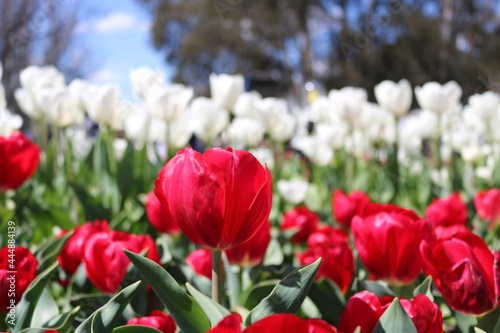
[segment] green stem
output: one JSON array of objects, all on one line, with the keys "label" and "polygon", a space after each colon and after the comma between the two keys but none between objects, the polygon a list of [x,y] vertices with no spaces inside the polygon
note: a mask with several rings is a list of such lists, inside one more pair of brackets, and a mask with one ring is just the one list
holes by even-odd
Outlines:
[{"label": "green stem", "polygon": [[114,136],[111,128],[110,127],[106,127],[103,131],[104,137],[106,143],[108,160],[109,168],[111,175],[116,175],[117,164],[114,152],[114,148],[113,144],[114,142]]},{"label": "green stem", "polygon": [[216,251],[212,251],[212,299],[217,303],[221,304],[222,296],[222,274],[221,265],[222,255],[222,251],[214,250]]},{"label": "green stem", "polygon": [[171,157],[172,152],[170,138],[170,133],[171,127],[169,123],[167,121],[166,126],[166,135],[165,139],[166,151],[166,158],[165,163],[169,161]]}]

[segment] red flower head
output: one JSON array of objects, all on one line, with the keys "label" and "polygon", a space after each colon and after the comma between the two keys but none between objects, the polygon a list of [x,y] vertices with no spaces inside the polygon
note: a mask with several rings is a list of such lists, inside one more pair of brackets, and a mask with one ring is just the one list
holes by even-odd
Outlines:
[{"label": "red flower head", "polygon": [[34,255],[26,248],[20,246],[13,248],[6,246],[0,250],[0,312],[9,312],[19,301],[29,285],[35,279],[38,262]]},{"label": "red flower head", "polygon": [[126,274],[127,268],[130,261],[122,249],[126,249],[135,253],[139,253],[145,249],[149,249],[147,255],[148,258],[158,263],[160,262],[160,258],[158,250],[152,238],[148,235],[136,235],[123,232],[112,231],[110,232],[102,232],[93,234],[87,241],[84,246],[83,259],[87,276],[92,283],[102,292],[109,293],[115,293],[119,288]]},{"label": "red flower head", "polygon": [[254,236],[251,239],[244,243],[225,251],[228,259],[231,264],[235,264],[241,266],[254,266],[260,263],[263,259],[271,239],[271,223],[264,223]]},{"label": "red flower head", "polygon": [[500,188],[496,188],[488,191],[482,191],[478,193],[474,196],[474,203],[479,216],[484,220],[488,220],[490,223],[490,228],[500,223]]},{"label": "red flower head", "polygon": [[425,274],[432,276],[433,280],[443,297],[452,308],[462,312],[478,315],[485,313],[498,305],[500,285],[500,274],[496,252],[492,253],[484,241],[478,236],[470,232],[465,233],[458,233],[447,239],[441,239],[429,242],[424,241],[420,248],[423,259],[423,270]]},{"label": "red flower head", "polygon": [[424,220],[419,219],[415,213],[401,208],[396,209],[391,205],[380,205],[385,206],[397,212],[391,213],[382,212],[363,218],[356,216],[353,220],[351,228],[353,232],[356,249],[363,264],[374,278],[385,280],[392,284],[400,285],[408,283],[417,278],[421,270],[421,258],[418,254],[421,241],[430,236],[430,225]]},{"label": "red flower head", "polygon": [[252,238],[263,224],[267,223],[271,208],[272,200],[272,182],[271,175],[268,169],[263,167],[257,159],[248,151],[216,148],[212,148],[201,154],[192,149],[188,148],[182,150],[164,166],[155,183],[155,193],[164,208],[190,240],[199,246],[213,250],[225,250],[243,243]]},{"label": "red flower head", "polygon": [[186,257],[186,262],[190,265],[197,274],[204,276],[210,279],[212,278],[212,252],[209,250],[201,248],[203,249],[198,249],[194,251]]},{"label": "red flower head", "polygon": [[[107,221],[103,220],[101,221],[97,220],[93,222],[87,222],[81,226],[75,227],[74,232],[70,237],[63,248],[58,257],[58,261],[61,267],[70,275],[74,274],[81,263],[83,259],[83,248],[88,239],[94,234],[100,232],[109,232],[109,227]],[[59,234],[59,238],[68,232],[69,231],[64,231]]]},{"label": "red flower head", "polygon": [[0,137],[0,192],[11,189],[16,189],[20,186],[35,173],[40,161],[40,149],[36,145],[20,132],[14,132],[8,137]]},{"label": "red flower head", "polygon": [[[390,305],[393,301],[393,297],[388,296],[379,298],[374,294],[368,291],[361,291],[350,298],[340,318],[339,330],[348,333],[352,333],[359,326],[362,332],[373,332],[374,329],[379,319]],[[438,306],[429,299],[425,295],[419,294],[411,300],[403,299],[399,300],[403,308],[413,322],[416,328],[418,333],[442,333],[442,314]]]},{"label": "red flower head", "polygon": [[335,190],[332,197],[332,211],[336,221],[346,228],[350,228],[353,217],[359,214],[370,201],[370,198],[364,192],[360,191],[355,191],[348,195],[341,190]]},{"label": "red flower head", "polygon": [[303,265],[307,265],[312,263],[321,257],[322,261],[318,272],[315,277],[316,280],[326,278],[335,282],[344,294],[347,290],[354,274],[354,258],[349,243],[349,237],[343,230],[327,226],[321,226],[318,231],[310,235],[308,241],[309,248],[302,254],[297,254],[299,262]]},{"label": "red flower head", "polygon": [[175,333],[177,329],[176,323],[172,317],[163,312],[158,310],[153,310],[148,316],[137,318],[133,318],[127,321],[127,325],[139,325],[152,327],[157,329],[164,333]]},{"label": "red flower head", "polygon": [[465,225],[467,222],[467,208],[457,191],[455,193],[445,198],[434,199],[428,207],[424,215],[431,221],[433,228],[440,226]]},{"label": "red flower head", "polygon": [[173,219],[163,208],[160,202],[157,198],[153,191],[147,194],[145,205],[146,213],[149,221],[154,228],[158,231],[167,234],[176,235],[180,232],[180,228]]},{"label": "red flower head", "polygon": [[298,232],[292,237],[291,241],[294,243],[300,243],[305,242],[311,233],[315,231],[320,221],[320,220],[317,214],[311,211],[307,207],[303,206],[302,207],[298,207],[288,211],[284,214],[282,223],[281,224],[281,229],[285,230],[293,228],[297,228]]},{"label": "red flower head", "polygon": [[306,320],[291,314],[275,314],[264,318],[250,325],[243,330],[241,328],[241,317],[237,314],[231,314],[222,319],[218,324],[206,333],[292,333],[337,333],[336,328],[321,320],[317,319],[312,319]]}]

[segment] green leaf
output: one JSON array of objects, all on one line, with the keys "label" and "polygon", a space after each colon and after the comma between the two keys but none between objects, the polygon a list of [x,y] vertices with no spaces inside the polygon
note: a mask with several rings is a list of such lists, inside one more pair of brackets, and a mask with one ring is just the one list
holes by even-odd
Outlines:
[{"label": "green leaf", "polygon": [[263,261],[263,265],[267,266],[270,265],[280,265],[282,264],[284,259],[284,255],[280,245],[278,241],[274,238],[272,238],[266,251]]},{"label": "green leaf", "polygon": [[74,183],[70,183],[70,185],[81,204],[84,211],[85,219],[90,221],[98,219],[102,219],[111,220],[112,214],[110,209],[103,206],[103,204],[93,197],[90,196],[86,188],[78,184]]},{"label": "green leaf", "polygon": [[188,291],[198,303],[203,310],[207,316],[211,323],[212,327],[221,321],[225,316],[230,315],[230,312],[222,306],[197,290],[191,285],[188,283],[186,283],[186,287]]},{"label": "green leaf", "polygon": [[102,333],[111,332],[121,317],[122,313],[136,293],[142,281],[138,281],[122,290],[107,303],[97,310],[82,323],[78,327],[74,333],[85,333],[89,332]]},{"label": "green leaf", "polygon": [[77,307],[68,312],[64,313],[53,318],[48,322],[40,328],[28,328],[24,329],[19,333],[44,333],[48,329],[52,329],[56,330],[60,333],[65,333],[69,332],[73,330],[72,323],[74,318],[76,314],[81,308]]},{"label": "green leaf", "polygon": [[208,318],[198,303],[194,299],[184,292],[168,272],[155,262],[129,251],[124,250],[126,254],[148,284],[150,284],[157,295],[169,311],[182,332],[203,333],[210,329],[210,323]]},{"label": "green leaf", "polygon": [[262,300],[270,294],[275,287],[281,280],[274,279],[272,280],[268,280],[259,282],[253,285],[246,291],[246,295],[243,298],[244,301],[241,303],[248,309],[252,309],[258,305]]},{"label": "green leaf", "polygon": [[62,249],[69,238],[73,233],[73,231],[70,231],[60,238],[56,238],[49,242],[44,243],[44,245],[39,248],[35,255],[37,259],[40,264],[38,269],[38,273],[44,270],[49,266],[53,264],[57,259],[57,257]]},{"label": "green leaf", "polygon": [[360,280],[359,283],[362,287],[364,289],[369,291],[373,293],[378,297],[389,296],[395,297],[396,296],[392,290],[386,285],[382,284],[381,282],[375,281],[370,281]]},{"label": "green leaf", "polygon": [[127,325],[125,326],[121,326],[116,328],[111,332],[114,333],[162,333],[162,332],[152,327],[140,325]]},{"label": "green leaf", "polygon": [[434,297],[431,291],[432,281],[432,277],[428,275],[420,285],[415,288],[413,292],[413,296],[417,296],[419,294],[423,294],[428,297],[431,301],[434,301]]},{"label": "green leaf", "polygon": [[477,319],[477,327],[487,332],[492,333],[500,333],[500,307],[497,307],[497,308],[481,316],[476,317]]},{"label": "green leaf", "polygon": [[309,297],[315,304],[322,315],[322,319],[336,326],[339,324],[340,316],[346,304],[346,300],[338,286],[333,282],[327,279],[323,279],[323,280],[313,283],[309,292]]},{"label": "green leaf", "polygon": [[270,295],[263,299],[249,314],[246,320],[245,324],[248,325],[270,315],[278,313],[293,313],[297,312],[308,293],[321,262],[320,258],[314,262],[314,263],[296,270],[287,275],[273,290]]},{"label": "green leaf", "polygon": [[53,318],[44,325],[45,329],[50,328],[57,330],[60,333],[70,332],[69,331],[73,328],[72,326],[73,320],[80,309],[80,307],[76,307],[71,310],[71,311],[61,314],[56,317]]},{"label": "green leaf", "polygon": [[18,333],[23,329],[31,327],[31,322],[37,304],[44,290],[50,281],[58,266],[57,262],[55,262],[33,280],[26,290],[16,308],[16,318],[15,325],[12,329],[12,333]]},{"label": "green leaf", "polygon": [[374,333],[417,333],[416,327],[411,319],[402,307],[398,299],[399,298],[395,298],[389,307],[380,318],[373,332]]},{"label": "green leaf", "polygon": [[38,301],[31,321],[31,326],[36,327],[41,327],[47,322],[53,318],[59,315],[59,310],[58,306],[56,302],[50,293],[45,289],[44,289],[41,296]]}]

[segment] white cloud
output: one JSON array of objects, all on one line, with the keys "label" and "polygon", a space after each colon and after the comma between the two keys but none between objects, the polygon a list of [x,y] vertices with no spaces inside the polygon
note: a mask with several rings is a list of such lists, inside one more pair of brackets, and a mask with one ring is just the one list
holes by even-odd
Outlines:
[{"label": "white cloud", "polygon": [[90,75],[88,79],[92,82],[95,83],[103,83],[118,82],[119,80],[119,74],[112,70],[108,68],[107,68],[100,70],[91,74]]},{"label": "white cloud", "polygon": [[137,24],[135,19],[132,15],[125,13],[115,12],[97,21],[94,26],[96,32],[108,32],[128,30],[132,29]]}]

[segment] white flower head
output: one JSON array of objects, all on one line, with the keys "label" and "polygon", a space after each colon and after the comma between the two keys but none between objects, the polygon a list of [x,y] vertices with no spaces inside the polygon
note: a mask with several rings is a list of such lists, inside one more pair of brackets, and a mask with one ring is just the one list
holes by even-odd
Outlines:
[{"label": "white flower head", "polygon": [[307,181],[298,179],[293,179],[291,180],[279,180],[277,184],[278,191],[283,198],[287,201],[293,204],[298,204],[304,201],[309,187],[309,183]]},{"label": "white flower head", "polygon": [[238,98],[244,91],[244,79],[242,75],[237,75],[219,74],[219,75],[212,73],[209,78],[210,88],[212,99],[221,107],[227,110],[231,110],[233,109]]}]

